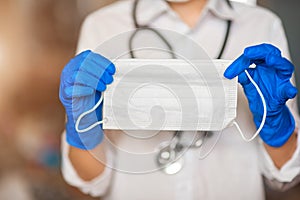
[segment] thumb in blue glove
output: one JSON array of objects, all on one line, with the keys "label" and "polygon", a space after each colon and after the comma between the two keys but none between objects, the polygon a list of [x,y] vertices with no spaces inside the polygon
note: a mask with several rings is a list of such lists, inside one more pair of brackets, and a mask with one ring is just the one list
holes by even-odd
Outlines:
[{"label": "thumb in blue glove", "polygon": [[[227,69],[224,74],[226,78],[231,79],[237,76],[239,83],[243,86],[246,97],[247,97],[250,109],[253,115],[254,122],[257,128],[260,126],[263,116],[263,108],[261,99],[256,89],[247,76],[245,70],[249,73],[252,78],[258,85],[265,99],[267,108],[267,112],[265,124],[260,133],[262,140],[267,144],[274,147],[279,147],[285,144],[294,131],[295,127],[295,121],[291,113],[286,105],[287,100],[294,98],[297,93],[297,89],[291,84],[290,80],[294,70],[294,66],[287,59],[282,57],[279,49],[272,45],[268,44],[263,44],[255,46],[249,47],[245,49],[243,54],[232,63]],[[253,68],[248,67],[253,64],[257,66]]]},{"label": "thumb in blue glove", "polygon": [[[73,58],[64,68],[62,72],[61,77],[59,96],[60,100],[65,108],[67,117],[66,130],[66,138],[68,143],[72,146],[82,149],[89,150],[94,148],[99,144],[100,144],[103,138],[103,131],[101,125],[97,126],[90,130],[83,133],[77,133],[75,126],[76,121],[81,114],[87,110],[90,110],[101,97],[101,93],[106,89],[106,85],[113,82],[113,76],[115,72],[115,66],[107,59],[98,54],[89,51],[85,51]],[[102,104],[95,111],[84,117],[81,121],[80,125],[84,128],[102,119]]]}]

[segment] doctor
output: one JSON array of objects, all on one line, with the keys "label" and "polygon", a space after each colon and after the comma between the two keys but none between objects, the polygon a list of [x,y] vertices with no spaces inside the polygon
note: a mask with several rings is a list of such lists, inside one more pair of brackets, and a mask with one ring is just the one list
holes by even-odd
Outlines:
[{"label": "doctor", "polygon": [[[224,76],[230,79],[238,75],[240,86],[238,96],[237,121],[241,126],[244,132],[254,133],[261,121],[263,113],[262,108],[257,102],[258,96],[244,71],[246,68],[261,89],[266,99],[268,112],[265,125],[260,134],[260,139],[246,144],[240,137],[236,129],[232,127],[226,129],[212,153],[204,160],[197,159],[197,150],[191,149],[184,153],[185,164],[181,171],[173,175],[168,175],[159,170],[154,172],[142,174],[127,173],[117,170],[120,163],[126,161],[126,156],[112,153],[107,146],[103,134],[118,141],[119,146],[133,150],[147,148],[144,144],[138,144],[127,138],[122,133],[113,131],[102,131],[101,126],[80,135],[75,129],[75,121],[79,114],[95,104],[95,95],[99,97],[100,92],[104,91],[107,85],[113,82],[115,67],[110,61],[102,56],[86,50],[94,49],[100,44],[114,35],[134,29],[138,25],[132,16],[133,0],[123,0],[95,12],[88,16],[82,27],[78,48],[78,55],[68,63],[62,72],[60,90],[60,98],[66,110],[67,119],[66,130],[62,138],[62,152],[63,158],[62,169],[64,177],[68,183],[93,196],[100,196],[104,199],[220,199],[264,199],[263,178],[271,186],[277,189],[284,190],[296,184],[299,180],[300,164],[299,157],[300,153],[297,124],[298,120],[296,103],[294,98],[297,92],[290,82],[293,71],[293,66],[285,57],[289,57],[288,47],[281,21],[271,12],[259,7],[251,7],[238,3],[229,3],[224,0],[185,0],[180,1],[150,0],[138,0],[139,5],[135,15],[138,23],[154,28],[163,28],[173,30],[191,37],[205,49],[211,58],[237,59],[226,71]],[[247,69],[253,62],[258,66],[254,69]],[[163,141],[159,139],[148,143],[158,144]],[[139,161],[127,160],[135,165],[140,165]],[[101,120],[101,106],[96,113]],[[81,79],[74,79],[75,75],[79,75]],[[100,155],[101,161],[94,155]]]}]

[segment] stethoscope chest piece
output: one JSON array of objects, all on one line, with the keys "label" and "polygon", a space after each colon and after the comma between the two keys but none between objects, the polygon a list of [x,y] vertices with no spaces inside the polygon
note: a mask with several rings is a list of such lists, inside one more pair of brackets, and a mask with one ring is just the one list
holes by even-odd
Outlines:
[{"label": "stethoscope chest piece", "polygon": [[169,175],[173,175],[179,172],[182,168],[184,163],[184,159],[183,158],[179,158],[179,159],[167,165],[163,168],[164,173],[168,174]]},{"label": "stethoscope chest piece", "polygon": [[209,132],[199,133],[197,134],[192,144],[186,145],[180,142],[182,134],[182,132],[180,131],[176,131],[173,138],[171,141],[165,142],[160,145],[156,160],[159,168],[161,170],[165,173],[169,175],[172,175],[177,173],[183,168],[184,162],[184,158],[183,154],[189,149],[191,148],[196,149],[194,148],[199,148],[202,146],[204,138],[208,133]]},{"label": "stethoscope chest piece", "polygon": [[162,144],[157,157],[157,163],[160,169],[165,173],[171,175],[178,173],[182,168],[183,167],[184,159],[180,157],[182,150],[182,149],[172,145],[172,142],[171,144],[167,143],[163,144]]}]

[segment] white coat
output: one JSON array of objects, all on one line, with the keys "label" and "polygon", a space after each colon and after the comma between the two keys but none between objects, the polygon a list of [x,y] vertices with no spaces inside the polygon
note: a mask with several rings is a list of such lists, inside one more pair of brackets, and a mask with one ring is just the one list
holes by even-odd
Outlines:
[{"label": "white coat", "polygon": [[[105,200],[129,199],[134,200],[175,199],[197,199],[214,200],[218,199],[247,200],[264,200],[263,176],[267,178],[269,184],[280,189],[288,187],[297,181],[300,169],[300,142],[293,157],[279,171],[275,166],[259,140],[248,143],[244,142],[234,127],[226,129],[212,153],[205,159],[201,160],[197,159],[199,151],[191,149],[184,154],[185,163],[183,169],[176,175],[166,175],[162,171],[140,174],[125,173],[108,167],[102,175],[89,182],[81,180],[68,159],[68,145],[63,134],[62,142],[63,158],[62,171],[67,182],[79,188],[85,193],[95,196],[101,196]],[[210,0],[206,6],[197,25],[193,28],[188,27],[164,0],[140,0],[137,16],[140,24],[177,31],[190,37],[203,47],[209,56],[213,58],[217,56],[223,43],[226,30],[226,19],[232,19],[232,26],[223,59],[235,59],[242,53],[245,47],[262,43],[270,43],[280,48],[284,56],[289,57],[288,47],[285,35],[280,19],[269,11],[260,7],[251,7],[238,3],[233,3],[233,9],[229,8],[224,0]],[[99,10],[89,15],[83,24],[78,45],[78,52],[88,49],[92,50],[105,41],[118,34],[134,29],[131,11],[133,0],[123,0]],[[164,133],[147,142],[133,140],[124,134],[111,134],[118,141],[118,145],[128,151],[147,151],[156,147],[165,140],[166,135],[170,136],[173,133]],[[248,103],[241,88],[239,88],[238,98],[237,121],[245,133],[254,133],[256,129],[248,107]],[[114,168],[122,170],[120,166],[129,163],[139,167],[141,160],[131,159],[122,154],[117,154],[107,151],[107,157]],[[295,100],[291,100],[288,105],[298,123],[297,109]],[[163,15],[156,16],[164,11]]]}]

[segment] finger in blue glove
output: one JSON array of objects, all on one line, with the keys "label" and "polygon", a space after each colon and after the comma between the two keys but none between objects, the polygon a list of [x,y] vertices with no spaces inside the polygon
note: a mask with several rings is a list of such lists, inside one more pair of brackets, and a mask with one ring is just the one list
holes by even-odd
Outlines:
[{"label": "finger in blue glove", "polygon": [[[249,47],[245,49],[243,54],[232,63],[227,69],[224,74],[226,78],[231,79],[238,76],[239,83],[243,86],[245,94],[248,100],[249,106],[252,113],[255,125],[259,127],[262,120],[263,112],[262,103],[257,91],[245,73],[245,69],[257,84],[262,92],[267,104],[267,115],[264,127],[263,128],[260,133],[262,140],[269,145],[275,147],[280,147],[286,142],[294,131],[295,127],[295,121],[286,104],[288,100],[295,97],[297,93],[297,89],[291,84],[290,80],[294,71],[294,67],[291,62],[281,56],[280,50],[271,44],[263,44],[255,46]],[[252,64],[255,64],[255,67],[250,67]]]},{"label": "finger in blue glove", "polygon": [[[67,142],[73,146],[82,149],[92,149],[102,141],[103,137],[103,131],[100,125],[84,133],[78,133],[75,128],[75,123],[81,113],[92,108],[95,104],[100,99],[101,93],[105,90],[107,85],[113,82],[113,76],[115,72],[115,66],[109,60],[102,56],[91,51],[84,51],[71,60],[64,68],[62,72],[61,77],[59,96],[62,103],[65,108],[67,117],[66,130]],[[92,113],[82,119],[81,124],[84,127],[97,121],[102,119],[102,104],[99,108]]]}]

